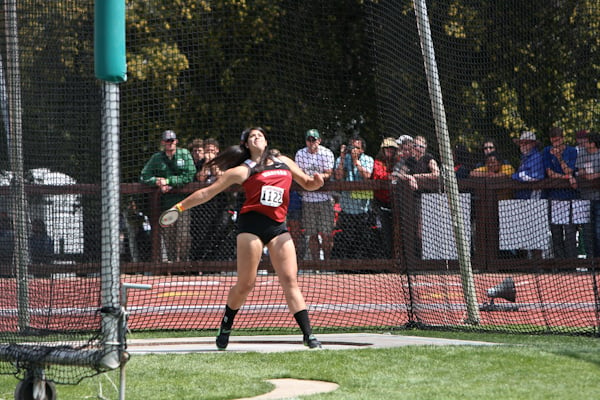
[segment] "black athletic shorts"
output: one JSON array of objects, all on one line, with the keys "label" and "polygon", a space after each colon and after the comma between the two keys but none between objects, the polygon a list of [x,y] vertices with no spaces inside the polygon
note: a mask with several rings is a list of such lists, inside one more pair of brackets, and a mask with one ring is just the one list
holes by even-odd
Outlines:
[{"label": "black athletic shorts", "polygon": [[258,212],[247,212],[238,216],[238,225],[239,233],[250,233],[259,237],[262,242],[266,245],[274,238],[284,233],[288,232],[285,222],[278,222]]}]

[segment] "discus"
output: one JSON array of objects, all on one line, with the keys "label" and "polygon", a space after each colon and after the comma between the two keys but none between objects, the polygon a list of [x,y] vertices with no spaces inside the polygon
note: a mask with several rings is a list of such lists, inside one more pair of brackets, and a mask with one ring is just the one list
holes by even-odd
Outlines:
[{"label": "discus", "polygon": [[180,212],[176,209],[175,208],[171,208],[162,213],[160,217],[159,218],[159,223],[161,227],[166,227],[170,226],[176,222],[178,220]]}]

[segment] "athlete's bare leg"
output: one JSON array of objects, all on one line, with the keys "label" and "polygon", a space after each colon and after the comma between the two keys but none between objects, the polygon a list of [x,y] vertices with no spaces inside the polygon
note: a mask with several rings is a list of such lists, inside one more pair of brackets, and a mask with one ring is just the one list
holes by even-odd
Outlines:
[{"label": "athlete's bare leg", "polygon": [[248,295],[254,287],[256,280],[258,266],[262,255],[263,247],[262,241],[255,235],[248,233],[240,233],[237,237],[237,280],[235,284],[230,290],[228,296],[227,305],[232,309],[237,310],[243,305]]},{"label": "athlete's bare leg", "polygon": [[269,242],[267,246],[273,267],[278,276],[280,283],[285,295],[289,310],[293,314],[299,311],[306,309],[306,303],[298,285],[297,274],[297,259],[293,241],[289,233],[285,233],[276,237]]}]

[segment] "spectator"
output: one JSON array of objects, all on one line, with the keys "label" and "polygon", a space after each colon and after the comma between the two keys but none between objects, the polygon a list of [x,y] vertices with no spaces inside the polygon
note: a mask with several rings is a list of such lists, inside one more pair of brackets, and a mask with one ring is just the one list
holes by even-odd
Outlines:
[{"label": "spectator", "polygon": [[500,156],[497,152],[493,152],[486,154],[485,159],[484,166],[479,167],[474,169],[469,175],[471,177],[499,177],[508,176],[512,175],[515,171],[513,167],[509,164],[504,164],[501,162],[502,158]]},{"label": "spectator", "polygon": [[[374,190],[374,201],[373,208],[376,213],[381,225],[381,230],[384,255],[387,259],[392,257],[392,248],[393,232],[392,215],[391,194],[389,189]],[[399,146],[393,138],[389,137],[383,139],[378,153],[375,159],[374,164],[373,173],[371,178],[375,180],[384,180],[390,183],[393,178],[393,168],[396,163]]]},{"label": "spectator", "polygon": [[[191,224],[193,228],[191,232],[192,240],[190,254],[191,260],[218,260],[218,250],[226,239],[228,232],[229,215],[228,211],[229,199],[230,193],[222,192],[217,195],[209,202],[203,204],[191,210]],[[197,170],[195,177],[198,182],[210,184],[216,181],[223,173],[216,164],[206,164],[212,160],[219,154],[220,150],[219,142],[213,138],[207,138],[203,143],[203,147],[204,161],[200,170]]]},{"label": "spectator", "polygon": [[[590,222],[583,225],[583,232],[586,254],[588,258],[600,256],[600,192],[599,188],[585,187],[580,188],[581,199],[590,200]],[[578,178],[585,180],[591,180],[600,178],[600,134],[596,132],[591,132],[586,138],[585,146],[578,155],[576,163]]]},{"label": "spectator", "polygon": [[204,141],[198,138],[193,140],[188,147],[188,151],[189,150],[193,158],[195,166],[197,171],[200,171],[204,163]]},{"label": "spectator", "polygon": [[[516,172],[512,174],[512,179],[521,182],[527,182],[538,181],[545,178],[545,171],[541,153],[538,150],[539,143],[535,134],[529,131],[525,131],[521,133],[519,140],[515,138],[515,142],[519,147],[521,158],[520,164]],[[540,199],[542,190],[517,190],[514,197],[517,199]]]},{"label": "spectator", "polygon": [[408,135],[401,135],[396,141],[399,147],[397,154],[397,160],[395,165],[394,165],[392,174],[394,178],[404,180],[408,182],[409,186],[412,190],[417,190],[418,188],[416,180],[413,176],[409,175],[409,171],[406,163],[408,159],[412,157],[414,139]]},{"label": "spectator", "polygon": [[[500,152],[499,148],[493,139],[489,138],[486,138],[483,143],[481,148],[482,152],[482,160],[475,165],[475,169],[481,167],[485,165],[485,159],[487,155],[488,154],[492,152]],[[505,159],[501,161],[504,164],[509,164],[509,162]]]},{"label": "spectator", "polygon": [[[180,187],[193,181],[196,169],[190,152],[186,149],[177,148],[178,142],[175,131],[167,130],[162,133],[161,144],[165,150],[153,154],[141,171],[140,181],[145,184],[159,187],[161,194],[161,211],[167,210],[184,198],[186,194],[180,193],[172,193],[174,187]],[[185,217],[176,223],[176,229],[162,229],[162,236],[167,255],[166,259],[170,261],[185,261],[188,257],[190,245],[190,213],[186,213]]]},{"label": "spectator", "polygon": [[[485,165],[481,167],[476,168],[470,173],[469,177],[483,177],[488,178],[509,177],[515,172],[514,168],[509,164],[502,164],[500,160],[503,160],[497,152],[490,152],[485,157]],[[504,200],[512,198],[512,191],[508,189],[497,191],[497,200]]]},{"label": "spectator", "polygon": [[[437,162],[431,154],[427,152],[427,140],[422,136],[416,136],[412,145],[411,156],[406,160],[405,169],[412,178],[439,178],[439,167]],[[415,193],[413,220],[411,223],[414,223],[416,235],[414,242],[415,255],[419,256],[422,252],[422,243],[423,239],[422,234],[421,203],[421,193]],[[415,180],[414,189],[418,182]]]},{"label": "spectator", "polygon": [[213,138],[209,138],[203,141],[203,159],[202,166],[199,170],[197,167],[196,179],[200,182],[207,183],[211,183],[215,181],[222,173],[218,166],[212,165],[209,167],[204,165],[209,161],[213,159],[218,155],[219,151],[219,142]]},{"label": "spectator", "polygon": [[571,200],[577,198],[576,183],[574,176],[577,153],[576,147],[568,146],[565,142],[562,128],[556,127],[550,128],[549,135],[551,145],[546,147],[542,153],[542,157],[547,176],[554,179],[564,179],[569,181],[573,189],[551,189],[547,190],[547,197],[551,202],[551,223],[550,227],[552,236],[552,243],[555,257],[560,258],[573,258],[577,256],[576,235],[577,228],[571,219]]},{"label": "spectator", "polygon": [[[338,227],[343,232],[336,234],[336,252],[337,258],[369,258],[369,249],[365,249],[364,242],[365,235],[371,228],[370,217],[370,210],[372,191],[354,191],[342,190],[340,197],[341,211],[338,222]],[[336,181],[346,181],[350,182],[363,181],[370,179],[373,171],[374,159],[365,153],[366,142],[360,136],[350,139],[348,145],[342,145],[340,149],[340,157],[336,160],[334,174]]]},{"label": "spectator", "polygon": [[32,222],[31,235],[29,239],[29,247],[31,264],[46,264],[51,262],[54,254],[54,243],[48,234],[47,231],[45,222],[41,219],[34,219]]},{"label": "spectator", "polygon": [[575,135],[576,139],[576,147],[578,155],[583,153],[585,150],[589,142],[588,139],[588,132],[585,130],[578,130]]},{"label": "spectator", "polygon": [[491,153],[494,152],[498,151],[495,141],[489,138],[486,138],[483,143],[482,146],[482,151],[484,159],[485,161],[485,156],[486,156]]},{"label": "spectator", "polygon": [[150,261],[151,249],[151,238],[150,233],[151,229],[149,219],[138,206],[137,202],[131,197],[128,202],[125,214],[125,219],[128,236],[128,242],[131,259],[133,262],[146,261]]},{"label": "spectator", "polygon": [[[320,260],[322,250],[325,260],[330,259],[333,242],[334,214],[332,195],[328,192],[315,191],[301,192],[302,200],[302,224],[308,239],[308,245],[313,260]],[[335,159],[332,151],[321,145],[322,139],[317,129],[309,129],[305,135],[306,147],[298,150],[295,156],[295,161],[302,170],[309,176],[319,173],[326,182],[332,175]]]},{"label": "spectator", "polygon": [[455,174],[458,179],[468,178],[470,173],[473,169],[472,160],[473,162],[473,157],[471,153],[467,147],[462,143],[457,143],[454,148],[453,154],[454,166]]},{"label": "spectator", "polygon": [[426,152],[427,148],[427,140],[422,136],[417,136],[414,140],[412,152],[412,156],[406,160],[406,166],[408,170],[408,174],[417,177],[439,177],[439,167],[437,162],[433,156]]},{"label": "spectator", "polygon": [[[521,154],[520,163],[516,172],[512,174],[511,178],[516,181],[521,182],[529,182],[538,181],[544,179],[546,175],[541,154],[538,149],[539,143],[535,134],[530,131],[523,131],[518,139],[514,139],[515,144],[517,144]],[[542,190],[519,189],[515,191],[514,199],[542,199]],[[541,250],[528,250],[525,252],[518,250],[512,250],[511,253],[516,256],[520,256],[530,258],[534,257],[539,258],[543,256]]]},{"label": "spectator", "polygon": [[478,162],[475,166],[475,168],[479,168],[485,164],[485,159],[486,155],[492,152],[494,152],[498,150],[496,144],[494,140],[490,138],[486,138],[483,142],[481,146],[481,157]]},{"label": "spectator", "polygon": [[408,135],[401,135],[396,141],[399,147],[397,154],[397,162],[405,162],[408,158],[412,156],[412,147],[414,140],[414,138]]}]

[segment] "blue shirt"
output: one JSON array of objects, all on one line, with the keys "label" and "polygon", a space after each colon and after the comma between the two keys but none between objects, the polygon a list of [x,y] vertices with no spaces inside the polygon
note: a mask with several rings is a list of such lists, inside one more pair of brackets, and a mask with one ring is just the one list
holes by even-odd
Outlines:
[{"label": "blue shirt", "polygon": [[[553,147],[548,145],[542,152],[542,158],[544,166],[544,169],[549,169],[557,173],[564,174],[564,172],[557,158],[549,152]],[[572,189],[547,189],[546,194],[548,199],[557,200],[568,200],[577,198],[577,192]],[[576,168],[577,148],[567,145],[561,156],[569,168],[575,170]]]},{"label": "blue shirt", "polygon": [[[349,214],[360,214],[368,212],[370,207],[370,202],[373,197],[372,191],[351,191],[346,190],[341,191],[340,200],[340,206],[343,212]],[[350,154],[346,154],[344,162],[345,177],[344,181],[361,181],[365,180],[359,172],[357,168],[353,163]],[[358,159],[361,166],[371,174],[372,174],[374,166],[374,159],[366,154],[362,153]],[[340,162],[340,158],[338,157],[335,164],[336,169]]]},{"label": "blue shirt", "polygon": [[[527,154],[521,154],[521,162],[519,167],[515,173],[511,176],[515,181],[525,182],[538,181],[544,179],[546,175],[542,155],[535,149]],[[517,190],[515,193],[515,199],[528,199],[532,198],[532,193],[535,191],[529,190]]]},{"label": "blue shirt", "polygon": [[296,191],[291,189],[290,194],[290,199],[288,209],[288,211],[302,210],[302,196]]}]

